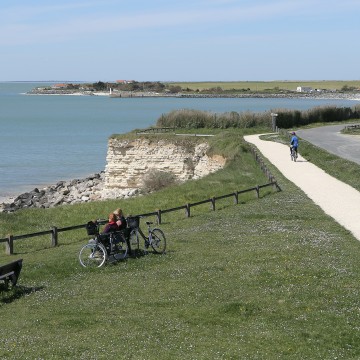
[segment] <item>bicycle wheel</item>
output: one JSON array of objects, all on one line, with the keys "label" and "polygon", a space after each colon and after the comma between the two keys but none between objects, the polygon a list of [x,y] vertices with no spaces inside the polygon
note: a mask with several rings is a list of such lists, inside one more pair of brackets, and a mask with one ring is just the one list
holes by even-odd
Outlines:
[{"label": "bicycle wheel", "polygon": [[292,148],[290,154],[291,156],[291,160],[294,161],[295,161],[295,153],[293,149]]},{"label": "bicycle wheel", "polygon": [[293,150],[293,161],[296,162],[297,156],[297,154],[295,150]]},{"label": "bicycle wheel", "polygon": [[131,249],[131,251],[135,253],[136,254],[139,250],[140,246],[139,245],[139,237],[138,233],[136,229],[133,229],[130,234],[129,237],[129,241]]},{"label": "bicycle wheel", "polygon": [[103,266],[107,258],[107,253],[105,247],[101,244],[85,244],[87,245],[83,246],[79,253],[79,258],[80,264],[84,267],[99,267]]},{"label": "bicycle wheel", "polygon": [[116,239],[115,247],[114,256],[116,259],[117,260],[121,260],[126,258],[128,253],[128,246],[125,238],[123,234],[120,234]]},{"label": "bicycle wheel", "polygon": [[157,228],[156,228],[151,231],[151,242],[150,244],[154,251],[157,253],[161,254],[165,252],[166,246],[166,239],[164,234],[162,230]]}]

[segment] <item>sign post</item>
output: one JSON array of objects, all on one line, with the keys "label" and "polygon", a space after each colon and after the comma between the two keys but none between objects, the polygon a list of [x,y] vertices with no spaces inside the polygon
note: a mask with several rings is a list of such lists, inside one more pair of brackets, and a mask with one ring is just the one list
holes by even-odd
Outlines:
[{"label": "sign post", "polygon": [[276,119],[278,115],[277,113],[271,113],[272,121],[272,128],[273,132],[276,132],[277,127],[276,123]]}]

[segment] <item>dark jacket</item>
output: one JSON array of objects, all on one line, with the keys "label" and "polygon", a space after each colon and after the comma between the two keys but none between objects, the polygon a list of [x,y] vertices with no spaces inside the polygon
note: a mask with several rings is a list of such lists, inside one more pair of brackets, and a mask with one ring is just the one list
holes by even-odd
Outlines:
[{"label": "dark jacket", "polygon": [[127,227],[127,223],[125,218],[126,217],[122,216],[118,218],[118,221],[121,221],[121,223],[118,227],[118,230],[122,230],[126,228]]}]

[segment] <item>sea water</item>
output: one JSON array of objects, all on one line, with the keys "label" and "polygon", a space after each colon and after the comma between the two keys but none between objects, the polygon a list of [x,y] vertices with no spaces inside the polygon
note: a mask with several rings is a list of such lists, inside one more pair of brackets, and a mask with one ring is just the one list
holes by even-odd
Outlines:
[{"label": "sea water", "polygon": [[9,82],[0,84],[0,203],[7,197],[17,195],[23,192],[53,184],[59,181],[85,177],[105,169],[108,138],[113,134],[126,133],[135,129],[142,129],[154,125],[161,115],[177,109],[193,109],[223,113],[231,111],[242,112],[246,111],[259,112],[282,108],[303,110],[322,105],[353,106],[356,102],[349,100],[292,99],[268,98],[263,99],[245,98],[178,98],[174,97],[142,98],[112,98],[105,96],[25,95],[33,87],[51,85],[47,83]]}]

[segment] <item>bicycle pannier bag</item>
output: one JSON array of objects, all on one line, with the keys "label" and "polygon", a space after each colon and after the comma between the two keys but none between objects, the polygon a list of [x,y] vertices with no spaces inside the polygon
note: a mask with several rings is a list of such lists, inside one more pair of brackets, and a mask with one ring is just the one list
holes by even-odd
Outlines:
[{"label": "bicycle pannier bag", "polygon": [[97,224],[92,221],[91,221],[86,224],[86,226],[87,234],[90,235],[94,235],[98,234],[98,228]]}]

